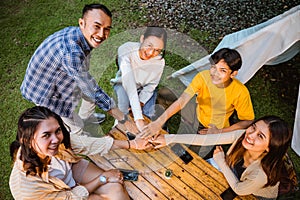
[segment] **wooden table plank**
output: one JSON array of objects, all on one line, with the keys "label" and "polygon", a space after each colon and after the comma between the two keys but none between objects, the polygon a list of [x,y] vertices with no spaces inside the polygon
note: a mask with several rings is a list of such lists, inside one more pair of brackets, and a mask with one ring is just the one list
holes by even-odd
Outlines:
[{"label": "wooden table plank", "polygon": [[[229,186],[223,174],[216,169],[193,152],[184,145],[182,145],[194,158],[190,163],[186,164],[176,155],[172,151],[170,146],[165,147],[158,150],[144,151],[120,149],[110,151],[109,153],[103,156],[95,155],[89,157],[100,167],[106,170],[114,168],[125,169],[134,169],[139,171],[140,173],[138,181],[125,181],[125,186],[130,196],[134,200],[143,200],[152,199],[150,200],[170,199],[174,200],[181,199],[205,199],[221,199],[220,194],[228,188]],[[111,130],[109,135],[118,139],[127,139],[125,134],[117,129]],[[252,195],[236,197],[235,200],[239,199],[244,200],[252,200],[257,199]],[[173,170],[173,176],[169,179],[166,178],[164,174],[167,168]]]},{"label": "wooden table plank", "polygon": [[[148,177],[143,174],[142,173],[139,177],[139,181],[136,181],[132,182],[135,186],[139,188],[148,196],[152,199],[167,199],[166,194],[159,192],[162,190],[156,188],[154,184],[158,179],[159,178],[151,169],[147,168],[149,172]],[[129,161],[119,163],[115,165],[116,168],[123,169],[138,169],[142,167],[144,168],[148,166],[141,166],[141,162],[130,152],[127,150],[117,150],[113,152],[113,157],[114,156],[120,157],[121,155],[124,156],[130,157]],[[108,154],[110,155],[105,155],[105,158],[108,159],[112,156],[112,154]],[[159,185],[159,187],[157,188],[164,188],[164,185]],[[150,172],[151,175],[149,175]]]},{"label": "wooden table plank", "polygon": [[[149,152],[139,153],[133,155],[128,152],[128,154],[126,154],[124,150],[115,151],[115,152],[119,152],[118,154],[122,155],[126,155],[131,158],[130,163],[132,163],[132,156],[134,156],[139,160],[131,165],[134,165],[135,169],[140,169],[138,170],[143,171],[147,174],[151,171],[156,171],[156,174],[162,179],[158,179],[156,176],[153,180],[151,176],[147,178],[154,185],[159,189],[168,192],[173,192],[169,194],[166,195],[178,198],[180,197],[183,198],[192,199],[190,198],[197,199],[203,199],[203,197],[196,192],[195,192],[193,188],[186,184],[180,179],[174,177],[172,180],[172,188],[171,189],[163,183],[164,181],[169,184],[170,180],[167,180],[164,175],[164,171],[168,168],[165,167],[168,165],[174,165],[173,159],[168,161],[170,162],[166,164],[162,162],[158,162],[155,158],[161,157],[165,155],[164,154],[158,150],[156,151]],[[173,191],[178,191],[179,196],[175,195]],[[175,163],[176,164],[176,168],[180,167]],[[155,165],[152,164],[155,163]],[[176,185],[175,187],[173,186]]]},{"label": "wooden table plank", "polygon": [[[193,162],[198,158],[196,156],[190,163],[186,164],[178,157],[174,159],[170,158],[172,154],[173,155],[176,156],[172,151],[171,153],[169,149],[170,148],[165,148],[162,150],[170,152],[169,153],[170,154],[165,154],[163,153],[161,157],[156,157],[155,159],[159,162],[163,162],[168,159],[170,160],[166,162],[173,161],[171,165],[167,168],[172,170],[175,176],[176,176],[182,180],[182,182],[186,183],[187,185],[192,186],[191,190],[192,189],[202,197],[202,198],[207,199],[220,199],[219,193],[220,195],[221,191],[222,190],[217,190],[220,192],[215,193],[215,188],[215,184],[211,184],[211,186],[213,185],[214,187],[208,187],[207,182],[212,178],[210,177],[206,178],[203,176],[197,176],[197,173],[201,170],[196,166],[195,166]],[[214,188],[214,190],[210,189]]]},{"label": "wooden table plank", "polygon": [[[170,197],[170,196],[176,199],[177,199],[182,196],[179,192],[173,190],[171,186],[165,181],[165,177],[158,174],[155,171],[159,168],[164,167],[155,165],[153,169],[150,165],[142,161],[143,157],[144,158],[149,156],[144,156],[148,154],[147,152],[134,154],[133,153],[126,150],[117,150],[116,153],[123,156],[125,155],[129,157],[130,157],[130,162],[129,160],[130,165],[134,166],[134,168],[139,170],[141,172],[141,176],[148,180],[157,190],[161,191],[165,191],[164,194],[166,197]],[[160,198],[156,198],[154,199],[158,199]]]},{"label": "wooden table plank", "polygon": [[[125,185],[132,199],[153,199],[155,198],[158,199],[167,199],[165,195],[166,194],[161,193],[161,191],[157,189],[150,183],[148,179],[146,179],[142,176],[138,176],[138,181],[132,181],[134,182],[129,181],[125,181]],[[104,170],[105,169],[117,168],[120,169],[134,169],[127,162],[123,155],[121,158],[116,152],[112,151],[111,152],[100,159],[98,158],[101,156],[91,156],[91,159],[96,163],[104,161],[105,165],[97,165],[101,167],[105,166]],[[145,197],[141,197],[140,195],[133,195],[131,194],[136,194],[133,190],[138,191],[144,193]],[[153,179],[157,178],[159,178],[152,175],[151,176]],[[106,167],[109,166],[109,165],[112,167]]]},{"label": "wooden table plank", "polygon": [[[138,151],[118,150],[112,151],[103,157],[97,155],[89,157],[104,169],[119,168],[130,169],[134,168],[131,165],[133,164],[136,169],[140,169],[144,168],[139,177],[139,183],[126,181],[125,185],[132,199],[165,199],[169,198],[178,199],[219,199],[220,197],[212,196],[215,198],[210,198],[210,196],[198,196],[192,195],[184,196],[186,192],[193,193],[192,189],[186,189],[187,185],[186,184],[178,183],[185,177],[181,174],[180,169],[187,173],[192,170],[195,177],[200,183],[205,184],[210,188],[218,189],[216,194],[221,194],[227,187],[219,183],[223,178],[221,173],[213,168],[207,163],[198,161],[197,156],[190,152],[192,156],[195,156],[192,162],[186,165],[168,148],[163,148],[158,151],[147,152],[152,156],[147,157],[145,151]],[[172,169],[175,175],[179,176],[175,182],[171,179],[165,179],[164,174],[165,170],[169,168]],[[250,195],[242,197],[236,197],[235,199],[251,200],[256,198]],[[166,162],[168,165],[162,164],[161,170],[157,164],[157,158],[161,162]],[[168,155],[166,160],[159,158],[161,153],[167,154]],[[214,180],[210,175],[219,175],[219,180]],[[194,186],[190,181],[193,188],[200,188],[204,186],[197,186],[197,182]],[[173,187],[169,185],[170,182],[178,187]],[[204,172],[199,168],[205,168]],[[200,166],[194,166],[195,168],[192,166],[198,164]],[[162,195],[157,195],[164,191]],[[155,164],[146,164],[150,162]],[[225,185],[228,185],[225,179]],[[131,164],[128,164],[128,159]],[[199,171],[194,169],[200,169]],[[152,171],[156,169],[156,172]]]},{"label": "wooden table plank", "polygon": [[212,169],[210,164],[206,162],[203,162],[202,158],[199,158],[198,155],[193,152],[186,147],[183,147],[193,156],[193,160],[191,161],[192,165],[187,165],[176,155],[169,149],[168,148],[162,149],[162,150],[166,156],[170,157],[170,159],[172,159],[177,163],[183,167],[186,171],[191,172],[192,172],[192,175],[196,177],[200,182],[204,182],[202,181],[205,180],[205,185],[210,188],[217,188],[220,192],[226,190],[224,189],[228,188],[228,184],[226,180],[225,179],[219,180],[221,175],[222,176],[224,175],[214,168],[213,167]]}]

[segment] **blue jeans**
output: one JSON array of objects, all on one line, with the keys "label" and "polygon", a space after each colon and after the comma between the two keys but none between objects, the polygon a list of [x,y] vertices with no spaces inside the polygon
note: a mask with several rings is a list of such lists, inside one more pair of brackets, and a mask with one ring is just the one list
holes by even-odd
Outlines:
[{"label": "blue jeans", "polygon": [[205,161],[207,162],[219,171],[221,171],[220,167],[218,166],[214,159],[215,158],[210,158]]},{"label": "blue jeans", "polygon": [[[117,95],[118,107],[124,114],[128,114],[128,108],[130,108],[130,104],[128,95],[127,94],[122,85],[123,84],[115,84],[113,87],[116,94]],[[155,115],[155,107],[157,95],[157,89],[155,89],[151,97],[144,105],[142,109],[142,113],[147,117],[152,120]],[[138,94],[140,91],[141,90],[138,90]]]}]

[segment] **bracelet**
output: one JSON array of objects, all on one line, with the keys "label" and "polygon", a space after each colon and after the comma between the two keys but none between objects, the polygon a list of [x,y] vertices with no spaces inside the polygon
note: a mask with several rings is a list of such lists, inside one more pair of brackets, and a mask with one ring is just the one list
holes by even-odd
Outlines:
[{"label": "bracelet", "polygon": [[132,148],[131,147],[130,142],[131,141],[127,140],[128,144],[128,149]]},{"label": "bracelet", "polygon": [[137,144],[135,140],[133,140],[133,141],[135,145],[135,149],[139,149],[138,148]]}]

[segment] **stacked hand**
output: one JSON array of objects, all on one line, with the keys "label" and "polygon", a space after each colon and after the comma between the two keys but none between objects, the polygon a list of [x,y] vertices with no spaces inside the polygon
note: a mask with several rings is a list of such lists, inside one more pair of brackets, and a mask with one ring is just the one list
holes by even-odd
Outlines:
[{"label": "stacked hand", "polygon": [[130,118],[123,124],[119,123],[117,125],[120,130],[126,130],[136,135],[137,134],[139,133],[139,130],[135,122]]},{"label": "stacked hand", "polygon": [[135,141],[137,145],[136,149],[141,150],[148,150],[160,148],[166,146],[166,142],[165,139],[164,134],[159,134],[161,135],[156,135],[151,137],[141,138],[140,139],[139,134],[136,138]]},{"label": "stacked hand", "polygon": [[155,149],[165,146],[166,146],[166,144],[164,136],[160,134],[161,129],[162,125],[159,120],[154,121],[146,125],[145,126],[145,123],[140,133],[137,134],[136,137],[135,141],[136,147],[132,147],[141,150],[149,150],[154,148]]},{"label": "stacked hand", "polygon": [[148,142],[151,143],[154,147],[156,149],[166,146],[166,141],[164,135],[165,134],[159,134],[161,135],[157,135],[152,137],[148,139]]},{"label": "stacked hand", "polygon": [[142,129],[142,131],[139,135],[139,137],[144,138],[150,138],[150,137],[159,135],[161,129],[161,125],[157,120],[153,122],[151,122]]},{"label": "stacked hand", "polygon": [[149,143],[147,138],[140,138],[138,134],[137,137],[133,140],[132,140],[134,145],[132,146],[131,147],[131,148],[139,150],[149,150],[153,149],[153,145],[150,143]]}]

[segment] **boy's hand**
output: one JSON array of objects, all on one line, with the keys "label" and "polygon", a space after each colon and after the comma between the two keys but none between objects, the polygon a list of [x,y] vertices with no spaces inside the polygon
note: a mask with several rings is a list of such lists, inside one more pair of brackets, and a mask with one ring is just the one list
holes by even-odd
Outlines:
[{"label": "boy's hand", "polygon": [[209,124],[209,128],[203,129],[197,132],[200,134],[217,134],[222,132],[222,129],[218,129],[214,124]]},{"label": "boy's hand", "polygon": [[165,134],[160,134],[162,135],[157,135],[155,138],[154,136],[148,139],[149,142],[155,145],[154,149],[155,148],[156,149],[166,146],[166,141],[164,135]]},{"label": "boy's hand", "polygon": [[136,139],[132,140],[132,143],[135,145],[131,145],[131,148],[139,150],[149,150],[153,149],[153,144],[151,143],[146,139],[136,137]]},{"label": "boy's hand", "polygon": [[157,121],[151,122],[143,128],[142,132],[138,135],[138,137],[145,138],[154,136],[159,134],[161,129],[161,127],[160,123],[156,120]]}]

